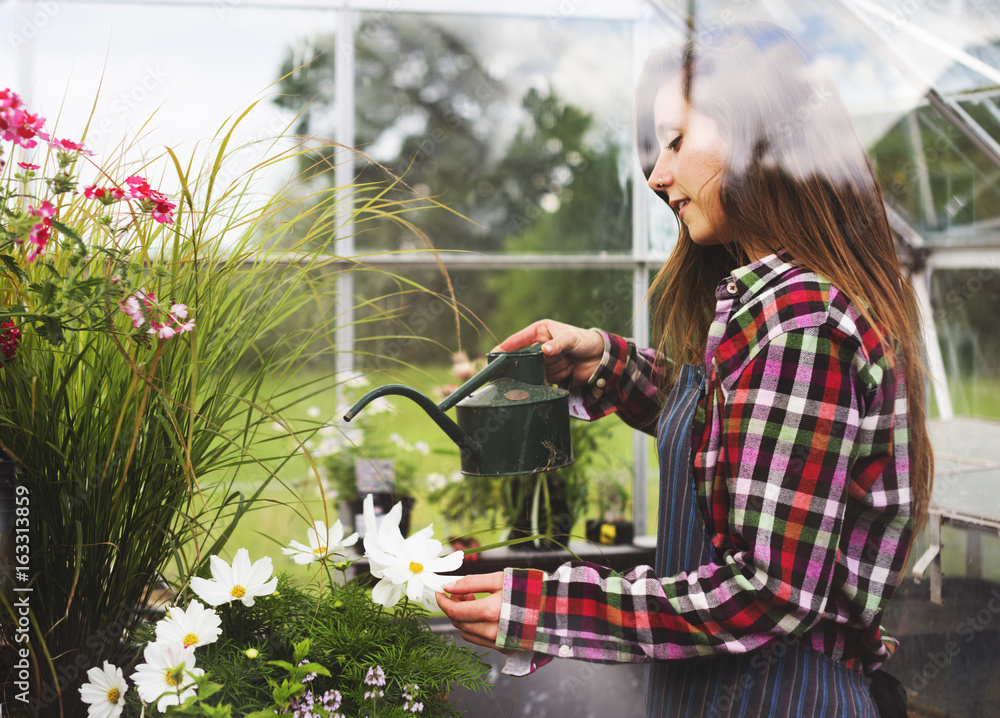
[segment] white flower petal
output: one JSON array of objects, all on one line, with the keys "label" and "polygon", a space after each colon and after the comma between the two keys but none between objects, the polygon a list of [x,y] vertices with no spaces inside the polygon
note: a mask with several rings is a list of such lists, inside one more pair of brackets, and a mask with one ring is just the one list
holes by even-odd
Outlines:
[{"label": "white flower petal", "polygon": [[233,585],[238,585],[246,587],[252,569],[248,551],[244,548],[239,548],[236,553],[231,568],[231,573]]},{"label": "white flower petal", "polygon": [[424,584],[421,577],[423,573],[412,576],[406,583],[406,594],[408,599],[415,602],[419,602],[422,601],[424,590]]},{"label": "white flower petal", "polygon": [[312,551],[320,546],[328,546],[327,531],[324,522],[320,521],[315,521],[314,526],[307,530],[307,538]]},{"label": "white flower petal", "polygon": [[397,564],[385,567],[382,573],[386,579],[400,585],[407,583],[413,574],[408,565]]},{"label": "white flower petal", "polygon": [[214,580],[224,585],[232,585],[233,580],[232,569],[226,562],[217,555],[210,556],[210,566],[212,577]]},{"label": "white flower petal", "polygon": [[401,586],[397,585],[386,579],[382,579],[372,590],[372,600],[376,603],[388,608],[396,605],[401,597],[403,590]]},{"label": "white flower petal", "polygon": [[214,580],[209,580],[197,577],[191,578],[191,587],[197,596],[210,605],[216,606],[228,603],[234,599],[231,593],[231,588],[227,589],[218,582]]},{"label": "white flower petal", "polygon": [[464,561],[464,552],[459,550],[445,556],[436,558],[428,563],[426,568],[435,573],[441,573],[454,571],[459,569]]}]

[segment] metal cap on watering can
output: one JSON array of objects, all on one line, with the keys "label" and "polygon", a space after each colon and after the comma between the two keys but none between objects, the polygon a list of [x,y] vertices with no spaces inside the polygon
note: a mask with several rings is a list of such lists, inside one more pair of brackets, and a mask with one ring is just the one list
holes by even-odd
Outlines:
[{"label": "metal cap on watering can", "polygon": [[[487,366],[437,405],[427,396],[405,385],[388,385],[377,388],[362,397],[343,418],[348,422],[374,399],[387,395],[399,395],[415,400],[461,449],[461,473],[473,476],[512,476],[554,470],[573,463],[569,423],[568,391],[547,385],[545,381],[544,358],[538,344],[519,351],[489,353]],[[453,406],[456,410],[457,423],[445,414]]]}]

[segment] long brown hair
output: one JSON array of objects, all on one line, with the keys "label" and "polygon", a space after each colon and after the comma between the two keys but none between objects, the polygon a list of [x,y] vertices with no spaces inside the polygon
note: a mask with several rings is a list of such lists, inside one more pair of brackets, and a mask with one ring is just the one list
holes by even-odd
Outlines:
[{"label": "long brown hair", "polygon": [[654,280],[651,295],[659,297],[654,316],[660,352],[678,366],[703,363],[708,330],[713,317],[717,283],[756,253],[785,250],[795,264],[819,274],[845,294],[874,328],[882,334],[891,357],[902,367],[908,405],[910,485],[916,527],[925,519],[933,478],[932,450],[926,428],[925,388],[919,311],[910,281],[901,268],[876,175],[837,91],[811,51],[792,34],[777,26],[764,23],[732,26],[695,36],[680,48],[652,54],[638,82],[635,112],[637,145],[645,176],[650,177],[659,150],[654,130],[653,100],[664,83],[681,75],[683,94],[692,108],[715,121],[726,142],[726,167],[720,190],[720,204],[735,241],[704,247],[693,243],[679,220],[679,238],[671,255]]}]

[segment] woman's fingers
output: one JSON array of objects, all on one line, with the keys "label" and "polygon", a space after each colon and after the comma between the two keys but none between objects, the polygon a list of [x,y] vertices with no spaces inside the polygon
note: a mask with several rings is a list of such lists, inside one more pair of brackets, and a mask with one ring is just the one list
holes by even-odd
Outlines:
[{"label": "woman's fingers", "polygon": [[491,648],[496,648],[497,627],[496,624],[455,624],[462,638],[471,643]]},{"label": "woman's fingers", "polygon": [[532,324],[504,340],[496,349],[502,351],[512,351],[537,343],[542,343],[542,352],[545,357],[546,377],[549,382],[560,382],[571,374],[575,382],[581,383],[587,381],[602,358],[604,350],[604,339],[598,332],[544,319]]},{"label": "woman's fingers", "polygon": [[503,589],[503,572],[493,572],[482,574],[471,574],[463,577],[448,585],[444,586],[444,591],[450,594],[466,594],[488,592],[492,593]]},{"label": "woman's fingers", "polygon": [[514,351],[541,342],[546,342],[552,338],[548,320],[540,320],[517,332],[500,343],[495,349],[499,351]]}]

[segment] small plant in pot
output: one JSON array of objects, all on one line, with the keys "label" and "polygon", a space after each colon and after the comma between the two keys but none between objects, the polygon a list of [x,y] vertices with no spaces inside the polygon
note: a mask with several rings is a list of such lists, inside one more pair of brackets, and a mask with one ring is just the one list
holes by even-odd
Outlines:
[{"label": "small plant in pot", "polygon": [[590,481],[591,500],[596,509],[598,518],[586,520],[586,536],[589,541],[606,545],[630,544],[634,538],[634,524],[625,518],[630,498],[628,489],[613,472],[608,471],[595,474]]},{"label": "small plant in pot", "polygon": [[[385,399],[375,399],[363,417],[356,418],[350,425],[332,424],[319,428],[319,444],[310,448],[313,457],[319,459],[328,497],[337,499],[341,508],[341,519],[349,529],[363,531],[364,527],[360,520],[363,501],[370,494],[373,499],[378,518],[389,511],[396,502],[403,504],[401,527],[404,535],[408,533],[411,512],[416,498],[427,478],[422,474],[421,459],[431,451],[425,442],[409,442],[396,432],[387,436],[378,427],[378,416],[393,409]],[[360,373],[342,377],[341,386],[349,393],[367,386],[368,382]]]}]

